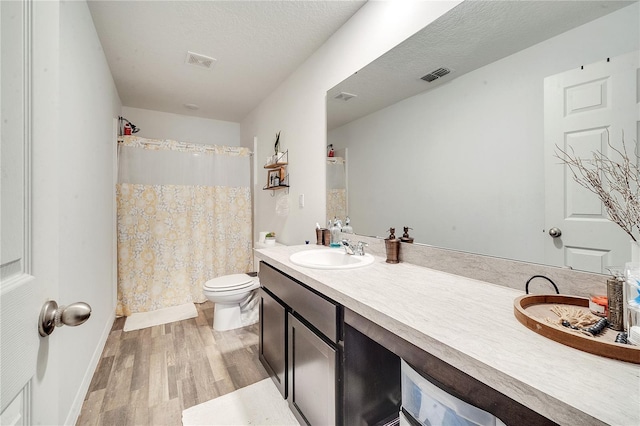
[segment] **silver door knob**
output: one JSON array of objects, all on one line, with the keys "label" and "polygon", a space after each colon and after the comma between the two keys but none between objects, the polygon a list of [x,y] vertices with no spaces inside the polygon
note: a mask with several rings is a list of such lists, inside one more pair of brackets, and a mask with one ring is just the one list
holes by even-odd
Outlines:
[{"label": "silver door knob", "polygon": [[55,327],[59,327],[63,325],[74,326],[80,325],[87,321],[91,313],[91,307],[87,303],[81,302],[77,302],[67,306],[58,306],[55,301],[50,300],[44,304],[39,317],[39,334],[44,337],[48,336],[54,331]]},{"label": "silver door knob", "polygon": [[558,228],[556,227],[552,227],[548,232],[551,237],[556,238],[560,237],[562,235],[562,231]]}]

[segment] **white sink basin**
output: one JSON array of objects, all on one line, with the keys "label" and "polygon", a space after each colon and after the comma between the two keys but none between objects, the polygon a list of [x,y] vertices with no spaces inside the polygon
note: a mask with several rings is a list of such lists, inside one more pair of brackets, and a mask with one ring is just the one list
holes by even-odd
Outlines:
[{"label": "white sink basin", "polygon": [[370,265],[374,262],[374,257],[368,253],[363,256],[351,255],[347,254],[341,249],[321,249],[319,250],[308,250],[295,253],[290,256],[290,261],[299,266],[318,269],[349,269],[358,268]]}]

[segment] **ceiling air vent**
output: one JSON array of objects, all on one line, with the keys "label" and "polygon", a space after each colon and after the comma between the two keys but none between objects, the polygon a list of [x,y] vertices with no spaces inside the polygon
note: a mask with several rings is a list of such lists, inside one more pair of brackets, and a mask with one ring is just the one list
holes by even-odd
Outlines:
[{"label": "ceiling air vent", "polygon": [[214,58],[192,52],[188,51],[185,63],[202,68],[211,69],[216,61],[216,59]]},{"label": "ceiling air vent", "polygon": [[452,70],[442,67],[441,67],[429,73],[422,77],[420,78],[423,80],[428,81],[426,82],[431,82],[450,73],[451,71]]},{"label": "ceiling air vent", "polygon": [[340,93],[333,98],[335,99],[345,101],[347,101],[353,98],[357,97],[357,95],[348,93],[346,92],[342,92]]}]

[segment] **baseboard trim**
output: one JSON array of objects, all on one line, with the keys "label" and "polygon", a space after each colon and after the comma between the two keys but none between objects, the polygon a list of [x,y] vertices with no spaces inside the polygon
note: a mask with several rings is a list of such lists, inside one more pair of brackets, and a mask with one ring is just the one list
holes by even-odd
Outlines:
[{"label": "baseboard trim", "polygon": [[108,338],[116,317],[114,309],[106,324],[100,339],[91,359],[91,361],[86,371],[77,393],[70,408],[64,424],[67,425],[75,425],[77,422],[80,415],[83,404],[94,374],[96,370]]}]

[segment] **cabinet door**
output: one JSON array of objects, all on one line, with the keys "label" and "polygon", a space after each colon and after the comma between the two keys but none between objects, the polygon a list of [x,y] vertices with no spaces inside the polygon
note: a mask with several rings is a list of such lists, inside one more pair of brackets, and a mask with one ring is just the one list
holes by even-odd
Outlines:
[{"label": "cabinet door", "polygon": [[259,347],[260,351],[259,358],[265,368],[276,385],[278,389],[285,399],[287,398],[287,380],[286,345],[287,319],[286,311],[285,307],[281,304],[267,292],[261,289],[259,293],[260,297],[260,332]]},{"label": "cabinet door", "polygon": [[315,426],[336,425],[336,417],[337,359],[338,354],[337,350],[323,340],[294,316],[289,313],[289,339],[288,343],[289,363],[289,404],[293,412],[301,423]]}]

